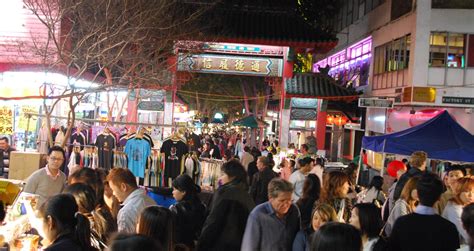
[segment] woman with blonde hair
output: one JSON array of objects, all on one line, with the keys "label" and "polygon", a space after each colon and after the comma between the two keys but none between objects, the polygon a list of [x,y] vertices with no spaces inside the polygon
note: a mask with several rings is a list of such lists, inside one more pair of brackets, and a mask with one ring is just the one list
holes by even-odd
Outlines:
[{"label": "woman with blonde hair", "polygon": [[300,230],[297,234],[293,243],[293,251],[304,251],[309,250],[309,246],[310,235],[317,231],[320,227],[329,222],[337,222],[337,215],[333,207],[327,204],[318,204],[313,210],[311,216],[311,221],[309,226],[305,226],[304,225],[305,229]]},{"label": "woman with blonde hair", "polygon": [[449,201],[444,210],[442,216],[456,225],[456,227],[460,235],[460,244],[469,244],[469,236],[463,227],[461,219],[462,212],[464,207],[474,202],[474,179],[470,177],[464,177],[457,180],[456,183],[457,183],[453,198],[449,200]]},{"label": "woman with blonde hair", "polygon": [[410,178],[403,188],[400,198],[396,202],[390,213],[384,228],[384,231],[387,236],[390,236],[394,224],[396,220],[400,217],[408,214],[413,213],[418,203],[418,196],[416,190],[416,186],[420,178],[418,175],[414,177]]},{"label": "woman with blonde hair", "polygon": [[339,222],[348,222],[351,216],[352,204],[350,199],[348,196],[351,184],[350,183],[350,178],[346,173],[338,171],[334,171],[329,173],[321,194],[320,203],[325,203],[333,207],[336,212],[337,216]]}]

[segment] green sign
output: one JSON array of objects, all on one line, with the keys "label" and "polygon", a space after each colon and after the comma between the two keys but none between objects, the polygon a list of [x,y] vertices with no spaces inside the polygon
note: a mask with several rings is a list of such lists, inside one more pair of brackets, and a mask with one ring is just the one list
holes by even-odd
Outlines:
[{"label": "green sign", "polygon": [[442,103],[449,104],[455,104],[470,105],[474,105],[474,98],[466,97],[453,97],[445,96],[447,97],[442,97]]},{"label": "green sign", "polygon": [[164,103],[159,101],[141,101],[138,105],[138,109],[140,110],[155,111],[164,111]]}]

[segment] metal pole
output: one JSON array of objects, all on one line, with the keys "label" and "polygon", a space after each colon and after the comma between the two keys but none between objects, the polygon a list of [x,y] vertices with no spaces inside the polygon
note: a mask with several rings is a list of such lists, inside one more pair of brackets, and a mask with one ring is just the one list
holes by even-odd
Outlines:
[{"label": "metal pole", "polygon": [[27,127],[25,133],[25,140],[24,151],[26,152],[27,145],[28,143],[28,139],[29,127],[30,123],[31,115],[27,114],[29,115],[25,115],[27,116]]}]

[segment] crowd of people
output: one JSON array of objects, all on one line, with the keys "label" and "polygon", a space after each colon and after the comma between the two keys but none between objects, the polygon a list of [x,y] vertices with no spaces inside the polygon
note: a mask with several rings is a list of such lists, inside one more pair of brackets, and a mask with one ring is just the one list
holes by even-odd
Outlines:
[{"label": "crowd of people", "polygon": [[[323,161],[306,155],[307,146],[302,145],[301,153],[296,159],[283,159],[277,167],[271,157],[271,152],[264,153],[244,146],[240,157],[235,151],[224,156],[226,161],[221,168],[219,187],[214,193],[211,204],[205,205],[200,199],[200,189],[188,175],[182,174],[172,181],[173,196],[177,203],[168,208],[159,206],[138,186],[136,177],[127,168],[114,168],[107,173],[100,169],[81,168],[67,177],[59,169],[66,156],[61,147],[52,147],[48,153],[48,165],[29,176],[24,191],[40,195],[39,216],[42,220],[45,250],[109,250],[113,251],[128,250],[187,250],[208,251],[217,250],[235,251],[271,250],[316,251],[427,250],[472,250],[474,244],[474,181],[464,166],[452,164],[442,176],[426,171],[427,157],[424,152],[414,152],[409,160],[407,171],[402,170],[397,174],[398,178],[385,196],[383,188],[384,179],[376,175],[367,187],[360,190],[356,185],[357,168],[353,165],[344,170],[325,171]],[[212,147],[209,142],[209,147],[204,146],[204,152]]]}]

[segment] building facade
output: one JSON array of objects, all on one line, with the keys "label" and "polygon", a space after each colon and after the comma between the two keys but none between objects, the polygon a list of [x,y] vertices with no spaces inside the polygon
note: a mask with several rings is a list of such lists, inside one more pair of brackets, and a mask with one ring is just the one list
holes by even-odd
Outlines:
[{"label": "building facade", "polygon": [[[333,23],[338,31],[339,45],[331,52],[322,56],[315,65],[315,72],[329,64],[329,74],[337,78],[342,78],[346,83],[353,81],[353,87],[361,87],[368,83],[364,90],[364,96],[394,100],[394,109],[367,107],[365,131],[367,135],[393,133],[423,123],[444,110],[448,110],[453,117],[469,132],[474,133],[474,117],[472,113],[474,106],[474,38],[474,1],[422,0],[347,0]],[[360,52],[353,49],[362,46]],[[363,75],[368,67],[368,76]],[[370,40],[370,53],[367,47]]]}]

